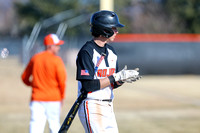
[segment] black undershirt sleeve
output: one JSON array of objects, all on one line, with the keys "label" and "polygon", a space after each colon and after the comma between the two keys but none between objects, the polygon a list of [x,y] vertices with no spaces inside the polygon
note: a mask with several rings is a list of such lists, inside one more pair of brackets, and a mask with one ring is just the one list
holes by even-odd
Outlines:
[{"label": "black undershirt sleeve", "polygon": [[100,83],[99,79],[95,79],[93,80],[80,80],[82,85],[82,91],[91,92],[98,90],[100,90]]}]

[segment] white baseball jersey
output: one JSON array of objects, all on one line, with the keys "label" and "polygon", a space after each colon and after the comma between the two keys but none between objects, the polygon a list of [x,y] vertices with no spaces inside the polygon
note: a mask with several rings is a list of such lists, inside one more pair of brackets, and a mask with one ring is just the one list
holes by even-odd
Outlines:
[{"label": "white baseball jersey", "polygon": [[[92,40],[93,41],[88,41],[81,49],[79,52],[77,60],[77,80],[79,80],[78,83],[78,94],[79,96],[82,88],[82,86],[80,80],[88,80],[99,79],[107,77],[118,71],[118,67],[117,56],[114,50],[110,45],[106,44],[105,45],[104,47],[100,47]],[[114,99],[113,90],[114,85],[111,84],[111,85],[100,90],[89,92],[87,96],[88,99]],[[106,55],[102,61],[101,62],[97,70],[95,70],[95,68],[101,56],[101,53],[105,53]]]}]

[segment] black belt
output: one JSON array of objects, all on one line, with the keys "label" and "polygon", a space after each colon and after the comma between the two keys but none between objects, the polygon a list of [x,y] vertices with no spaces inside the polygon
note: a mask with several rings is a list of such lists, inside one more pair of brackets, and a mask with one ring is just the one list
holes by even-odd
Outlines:
[{"label": "black belt", "polygon": [[93,100],[106,102],[112,102],[112,99],[87,99],[89,100]]},{"label": "black belt", "polygon": [[112,99],[94,99],[98,101],[99,101],[112,102]]}]

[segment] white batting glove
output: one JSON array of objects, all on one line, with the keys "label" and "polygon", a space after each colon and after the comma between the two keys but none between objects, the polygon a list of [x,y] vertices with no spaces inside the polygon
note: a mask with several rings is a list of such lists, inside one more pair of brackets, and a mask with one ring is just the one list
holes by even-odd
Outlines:
[{"label": "white batting glove", "polygon": [[142,76],[138,75],[136,77],[130,78],[123,81],[123,82],[130,83],[134,82],[142,78]]},{"label": "white batting glove", "polygon": [[[123,81],[123,82],[130,83],[134,82],[142,78],[142,76],[138,75],[137,76],[129,78]],[[139,68],[136,68],[133,70],[138,71],[139,71]]]},{"label": "white batting glove", "polygon": [[[139,72],[135,70],[127,70],[127,66],[125,65],[124,69],[123,69],[117,73],[114,73],[113,76],[115,80],[115,81],[119,81],[126,82],[127,81],[128,82],[132,82],[133,80],[138,78]],[[128,80],[129,79],[131,80]]]}]

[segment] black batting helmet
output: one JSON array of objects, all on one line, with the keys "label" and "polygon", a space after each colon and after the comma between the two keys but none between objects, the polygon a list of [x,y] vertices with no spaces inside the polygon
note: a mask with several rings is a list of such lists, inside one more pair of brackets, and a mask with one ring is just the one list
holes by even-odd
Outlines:
[{"label": "black batting helmet", "polygon": [[124,27],[124,25],[122,24],[120,24],[118,17],[116,13],[111,11],[101,10],[103,11],[99,11],[93,14],[90,20],[91,30],[93,36],[98,37],[100,35],[101,35],[107,38],[111,37],[114,33],[112,29],[114,27]]}]

